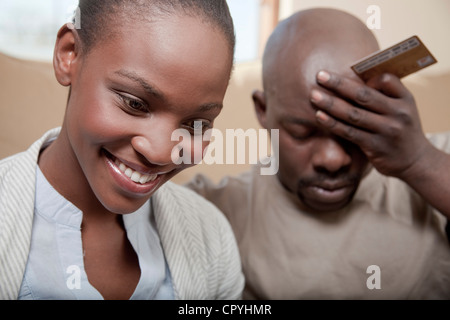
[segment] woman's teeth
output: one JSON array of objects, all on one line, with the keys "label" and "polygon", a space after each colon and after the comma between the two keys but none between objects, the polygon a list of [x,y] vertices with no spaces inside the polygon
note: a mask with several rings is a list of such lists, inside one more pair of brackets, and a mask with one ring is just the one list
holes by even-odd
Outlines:
[{"label": "woman's teeth", "polygon": [[143,184],[147,183],[156,179],[158,175],[157,174],[145,175],[142,174],[128,167],[117,159],[116,158],[115,163],[120,170],[121,171],[128,177],[133,181],[137,183]]}]

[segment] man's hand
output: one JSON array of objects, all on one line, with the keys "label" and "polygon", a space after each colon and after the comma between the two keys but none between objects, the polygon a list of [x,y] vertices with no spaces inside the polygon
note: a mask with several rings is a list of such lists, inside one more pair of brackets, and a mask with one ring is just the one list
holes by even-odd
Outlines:
[{"label": "man's hand", "polygon": [[428,150],[432,147],[422,131],[418,112],[413,97],[396,76],[386,74],[370,79],[367,84],[331,73],[320,71],[317,76],[318,83],[336,95],[331,95],[322,90],[313,90],[311,94],[311,100],[318,109],[316,116],[319,123],[333,133],[358,145],[378,171],[386,175],[394,176],[405,179],[409,172]]},{"label": "man's hand", "polygon": [[314,89],[311,93],[311,101],[317,108],[316,117],[319,124],[335,134],[359,146],[372,164],[380,173],[400,178],[408,184],[427,200],[430,204],[450,219],[450,202],[448,198],[450,191],[450,155],[434,147],[426,137],[421,127],[419,115],[412,95],[396,76],[388,74],[381,75],[373,78],[364,83],[332,73],[322,71],[317,74],[317,81],[325,90]]}]

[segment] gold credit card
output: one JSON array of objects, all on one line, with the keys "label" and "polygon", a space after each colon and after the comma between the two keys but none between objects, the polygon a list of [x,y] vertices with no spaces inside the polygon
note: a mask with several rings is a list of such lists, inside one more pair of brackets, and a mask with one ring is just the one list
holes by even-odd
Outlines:
[{"label": "gold credit card", "polygon": [[395,75],[400,78],[404,77],[410,74],[436,63],[437,61],[417,36],[413,36],[401,42],[386,49],[378,51],[360,60],[351,67],[358,76],[365,81],[376,75],[384,73],[390,73]]}]

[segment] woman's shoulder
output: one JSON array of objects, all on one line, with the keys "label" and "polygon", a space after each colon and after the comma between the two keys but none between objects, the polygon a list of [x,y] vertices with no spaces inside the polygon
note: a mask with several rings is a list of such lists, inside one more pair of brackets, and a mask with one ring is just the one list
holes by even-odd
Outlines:
[{"label": "woman's shoulder", "polygon": [[154,194],[152,202],[154,207],[156,220],[159,221],[159,227],[165,230],[172,229],[179,229],[183,233],[187,232],[197,234],[202,234],[205,239],[209,238],[222,237],[228,238],[229,234],[232,234],[231,228],[228,221],[220,210],[211,202],[195,192],[186,187],[169,181],[165,184]]},{"label": "woman's shoulder", "polygon": [[[3,181],[5,177],[14,173],[16,170],[13,169],[19,168],[25,166],[29,165],[30,159],[29,154],[27,154],[27,150],[19,153],[12,155],[0,160],[0,181]],[[15,177],[18,178],[20,177]]]},{"label": "woman's shoulder", "polygon": [[[242,291],[243,279],[240,269],[240,261],[238,249],[231,227],[223,214],[211,202],[184,186],[169,181],[155,193],[152,201],[158,228],[162,244],[167,256],[169,264],[174,272],[175,281],[182,292],[181,297],[188,297],[193,292],[184,292],[183,288],[201,287],[208,288],[206,297],[225,297],[236,299]],[[219,281],[217,274],[221,274],[226,281]],[[189,276],[179,276],[187,272]]]},{"label": "woman's shoulder", "polygon": [[207,217],[214,216],[221,213],[217,207],[211,202],[194,191],[183,185],[180,185],[169,181],[164,184],[157,192],[158,196],[166,200],[168,206],[176,206],[180,210],[184,212],[189,215],[198,215]]}]

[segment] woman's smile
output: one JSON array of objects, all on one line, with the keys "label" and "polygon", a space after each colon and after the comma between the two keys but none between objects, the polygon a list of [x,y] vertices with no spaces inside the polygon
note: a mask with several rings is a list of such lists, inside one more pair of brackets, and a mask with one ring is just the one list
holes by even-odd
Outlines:
[{"label": "woman's smile", "polygon": [[158,171],[157,168],[144,168],[144,167],[118,158],[104,150],[105,159],[109,172],[119,187],[129,194],[133,194],[137,196],[142,195],[148,195],[155,191],[162,181],[165,181],[164,176],[175,170]]}]

